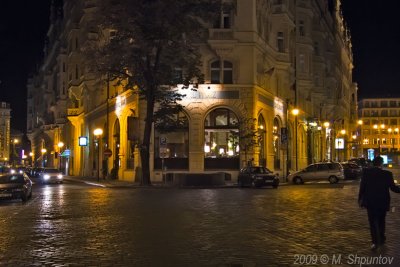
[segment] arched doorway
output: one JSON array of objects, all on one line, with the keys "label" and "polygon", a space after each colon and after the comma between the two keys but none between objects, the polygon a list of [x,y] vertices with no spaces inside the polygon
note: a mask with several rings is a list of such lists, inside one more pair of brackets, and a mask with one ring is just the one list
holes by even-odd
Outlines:
[{"label": "arched doorway", "polygon": [[259,166],[263,166],[265,167],[267,166],[266,157],[266,124],[263,116],[260,114],[258,118],[258,126],[259,144],[260,148],[259,159]]}]

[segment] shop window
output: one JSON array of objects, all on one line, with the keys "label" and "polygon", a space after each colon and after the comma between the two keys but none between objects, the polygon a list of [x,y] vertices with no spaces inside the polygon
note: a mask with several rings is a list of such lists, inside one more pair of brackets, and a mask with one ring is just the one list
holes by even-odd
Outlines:
[{"label": "shop window", "polygon": [[239,154],[240,150],[239,145],[239,138],[238,117],[231,111],[224,108],[219,108],[210,112],[206,117],[204,125],[205,130],[204,135],[204,141],[205,169],[239,169]]},{"label": "shop window", "polygon": [[163,166],[166,169],[188,169],[189,165],[189,135],[188,118],[183,112],[179,112],[175,118],[178,126],[171,132],[166,132],[159,129],[155,129],[154,156],[154,163],[155,169],[162,169]]}]

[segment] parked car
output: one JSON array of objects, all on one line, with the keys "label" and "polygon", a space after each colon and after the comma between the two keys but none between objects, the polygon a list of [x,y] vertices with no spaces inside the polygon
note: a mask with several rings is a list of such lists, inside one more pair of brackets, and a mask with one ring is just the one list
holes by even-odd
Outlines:
[{"label": "parked car", "polygon": [[55,168],[45,168],[40,172],[39,176],[41,183],[45,184],[48,183],[63,183],[63,175],[61,171]]},{"label": "parked car", "polygon": [[21,173],[15,173],[13,174],[10,173],[6,174],[0,175],[0,199],[20,199],[25,202],[32,196],[32,182],[29,178],[25,173],[19,174]]},{"label": "parked car", "polygon": [[361,177],[362,175],[362,167],[354,163],[350,162],[343,162],[341,164],[344,170],[344,173],[345,179],[357,179]]},{"label": "parked car", "polygon": [[277,174],[275,174],[267,168],[259,166],[249,166],[241,169],[238,178],[238,184],[240,187],[247,186],[259,187],[266,186],[272,186],[273,188],[277,188],[279,184],[279,178]]},{"label": "parked car", "polygon": [[307,181],[328,181],[332,184],[334,183],[338,183],[339,181],[344,179],[344,172],[343,168],[340,163],[336,162],[320,162],[322,163],[317,163],[309,165],[305,169],[289,174],[288,181],[297,184],[302,184]]},{"label": "parked car", "polygon": [[351,158],[353,159],[349,159],[348,162],[357,164],[359,166],[363,168],[366,168],[372,166],[372,162],[368,159],[362,158]]}]

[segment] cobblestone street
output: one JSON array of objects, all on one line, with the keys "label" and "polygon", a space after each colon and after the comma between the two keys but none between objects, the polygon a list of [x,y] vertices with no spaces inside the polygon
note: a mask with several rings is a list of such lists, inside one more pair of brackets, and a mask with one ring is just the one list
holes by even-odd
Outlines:
[{"label": "cobblestone street", "polygon": [[[289,185],[274,189],[229,188],[205,189],[149,188],[109,187],[105,188],[71,182],[61,185],[41,186],[35,185],[33,199],[25,204],[12,201],[0,202],[0,266],[7,266],[236,266],[359,266],[366,260],[375,260],[375,266],[389,265],[391,259],[391,266],[400,266],[400,257],[398,253],[400,246],[400,209],[387,215],[387,244],[381,251],[370,252],[370,241],[366,211],[357,207],[358,182],[351,182],[344,185],[316,184],[297,186]],[[393,205],[400,208],[400,196],[392,194]]]}]

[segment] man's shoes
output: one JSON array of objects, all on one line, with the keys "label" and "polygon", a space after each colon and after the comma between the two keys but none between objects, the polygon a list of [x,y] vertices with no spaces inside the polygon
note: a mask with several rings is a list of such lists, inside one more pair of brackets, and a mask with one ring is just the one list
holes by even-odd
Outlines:
[{"label": "man's shoes", "polygon": [[371,250],[375,251],[376,250],[378,249],[378,245],[373,243],[371,246]]}]

